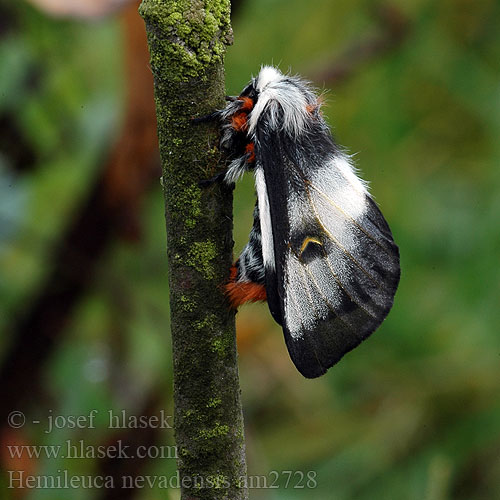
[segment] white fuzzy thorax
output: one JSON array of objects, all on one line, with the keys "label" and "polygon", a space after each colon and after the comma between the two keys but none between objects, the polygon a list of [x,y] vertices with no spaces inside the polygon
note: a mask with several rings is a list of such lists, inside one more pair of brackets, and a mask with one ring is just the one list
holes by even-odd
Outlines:
[{"label": "white fuzzy thorax", "polygon": [[[279,70],[270,66],[263,66],[255,82],[256,89],[259,93],[258,100],[250,115],[249,122],[249,132],[253,134],[263,110],[268,110],[270,114],[270,126],[277,130],[281,129],[293,136],[297,136],[303,131],[310,116],[307,110],[307,106],[315,101],[313,97],[300,80],[283,75]],[[279,115],[280,107],[283,113],[282,120]]]}]

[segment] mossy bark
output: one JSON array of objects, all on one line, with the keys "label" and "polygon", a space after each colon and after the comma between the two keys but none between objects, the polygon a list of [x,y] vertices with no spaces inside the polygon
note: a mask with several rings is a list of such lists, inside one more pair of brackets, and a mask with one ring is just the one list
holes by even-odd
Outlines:
[{"label": "mossy bark", "polygon": [[165,197],[174,373],[175,430],[180,478],[183,499],[217,499],[238,500],[247,498],[243,422],[239,388],[234,316],[223,293],[223,284],[227,281],[232,258],[232,190],[222,185],[200,190],[197,182],[212,176],[217,169],[220,157],[217,147],[217,131],[214,125],[193,125],[190,119],[224,106],[224,82],[223,59],[226,45],[230,43],[232,35],[229,20],[229,0],[143,0],[139,11],[145,20],[154,77],[159,139],[163,170],[163,184]]}]

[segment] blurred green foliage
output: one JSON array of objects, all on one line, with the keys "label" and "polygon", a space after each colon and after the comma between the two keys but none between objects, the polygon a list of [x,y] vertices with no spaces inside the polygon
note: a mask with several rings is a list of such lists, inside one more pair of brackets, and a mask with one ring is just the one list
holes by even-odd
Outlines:
[{"label": "blurred green foliage", "polygon": [[[401,252],[402,278],[393,309],[381,329],[320,380],[303,380],[290,363],[279,327],[272,322],[266,304],[243,307],[238,316],[241,383],[246,426],[249,473],[274,478],[269,471],[316,471],[317,486],[295,489],[300,475],[293,475],[286,489],[286,474],[280,473],[277,489],[253,489],[250,496],[256,499],[329,499],[488,500],[500,498],[500,140],[500,4],[495,0],[412,0],[397,6],[409,21],[404,44],[360,64],[354,73],[331,89],[318,80],[315,85],[328,91],[324,110],[339,142],[355,155],[356,162],[392,228]],[[11,8],[13,24],[0,35],[0,117],[11,116],[33,158],[29,171],[18,172],[0,137],[0,329],[26,308],[52,265],[51,250],[83,199],[119,131],[124,104],[121,27],[117,19],[88,23],[55,21],[21,3]],[[73,315],[64,336],[43,372],[44,391],[36,396],[33,414],[41,420],[49,413],[81,415],[96,407],[100,412],[95,431],[58,430],[48,434],[33,423],[24,429],[32,444],[61,444],[67,439],[83,439],[95,444],[106,438],[105,415],[108,409],[138,411],[151,391],[163,393],[162,406],[171,410],[168,298],[163,206],[158,184],[150,192],[142,211],[143,238],[134,245],[118,240],[105,254],[95,283]],[[264,62],[308,76],[334,63],[344,50],[381,28],[372,14],[381,4],[364,0],[346,1],[246,0],[233,23],[235,42],[226,59],[228,93],[235,95]],[[240,183],[235,194],[235,253],[242,249],[250,229],[254,197],[251,177]],[[98,460],[40,459],[37,475],[68,468],[74,474],[92,474],[99,470]],[[60,491],[33,490],[25,497],[31,500],[67,498],[85,500],[99,497],[96,490]],[[152,460],[143,473],[172,475],[176,469],[174,460]],[[177,492],[141,488],[138,499],[178,498]],[[172,431],[163,433],[159,444],[173,444]],[[12,339],[2,334],[0,347],[5,352]]]}]

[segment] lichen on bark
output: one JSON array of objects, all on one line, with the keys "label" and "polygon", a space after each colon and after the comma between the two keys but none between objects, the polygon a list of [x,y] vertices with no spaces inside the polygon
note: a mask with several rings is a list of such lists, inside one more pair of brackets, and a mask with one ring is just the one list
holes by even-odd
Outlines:
[{"label": "lichen on bark", "polygon": [[214,125],[192,125],[191,118],[224,106],[224,76],[223,65],[225,46],[233,41],[229,18],[229,0],[143,0],[140,11],[146,23],[154,79],[159,141],[163,172],[162,183],[164,191],[166,216],[174,379],[175,431],[183,499],[239,500],[248,498],[244,477],[246,473],[242,411],[241,407],[235,336],[234,315],[223,292],[223,285],[228,279],[232,256],[232,190],[221,184],[201,190],[198,186],[200,180],[211,177],[219,167],[220,155],[217,146],[217,132]]}]

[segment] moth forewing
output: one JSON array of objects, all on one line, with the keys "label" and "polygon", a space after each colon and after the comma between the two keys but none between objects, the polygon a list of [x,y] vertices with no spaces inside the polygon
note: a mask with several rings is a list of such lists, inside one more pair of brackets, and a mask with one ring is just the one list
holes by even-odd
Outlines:
[{"label": "moth forewing", "polygon": [[231,282],[226,286],[234,308],[246,301],[266,298],[273,317],[283,328],[286,343],[292,360],[303,375],[312,378],[323,374],[378,327],[390,310],[399,280],[399,252],[386,221],[367,191],[366,183],[358,177],[349,158],[334,141],[320,111],[320,102],[308,83],[298,78],[283,74],[274,67],[265,66],[236,99],[230,101],[225,109],[219,112],[222,128],[221,145],[226,148],[232,160],[225,175],[225,182],[232,183],[246,170],[254,170],[257,202],[250,239],[233,268]]}]

